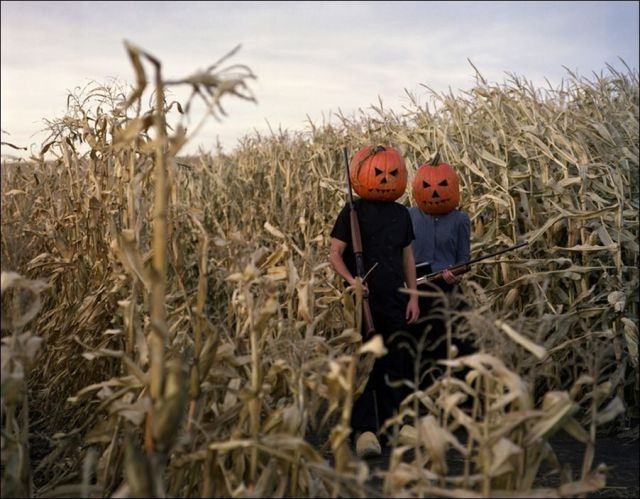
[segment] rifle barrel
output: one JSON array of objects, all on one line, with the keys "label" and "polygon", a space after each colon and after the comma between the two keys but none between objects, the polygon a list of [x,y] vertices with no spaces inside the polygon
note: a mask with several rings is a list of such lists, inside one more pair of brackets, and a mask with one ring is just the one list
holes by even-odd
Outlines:
[{"label": "rifle barrel", "polygon": [[[353,200],[352,190],[349,171],[349,161],[347,148],[345,145],[343,152],[347,178],[350,214],[351,237],[356,266],[356,273],[357,277],[364,279],[365,274],[361,233],[356,209]],[[368,295],[365,291],[362,302],[363,314],[363,319],[366,339],[371,337],[375,332],[372,315],[368,299]]]},{"label": "rifle barrel", "polygon": [[353,199],[351,183],[350,181],[349,162],[347,147],[343,147],[343,154],[346,171],[347,179],[348,193],[349,203],[352,208],[353,208]]},{"label": "rifle barrel", "polygon": [[489,258],[495,256],[502,254],[506,252],[514,250],[527,245],[527,242],[522,242],[515,245],[498,251],[493,253],[478,257],[467,262],[463,265],[469,265]]},{"label": "rifle barrel", "polygon": [[[504,253],[510,251],[514,250],[527,245],[528,243],[525,241],[490,254],[484,255],[460,264],[454,265],[446,269],[451,270],[451,271],[470,266],[470,265]],[[431,280],[441,275],[443,271],[441,270],[423,276],[417,279],[417,284],[422,284]]]}]

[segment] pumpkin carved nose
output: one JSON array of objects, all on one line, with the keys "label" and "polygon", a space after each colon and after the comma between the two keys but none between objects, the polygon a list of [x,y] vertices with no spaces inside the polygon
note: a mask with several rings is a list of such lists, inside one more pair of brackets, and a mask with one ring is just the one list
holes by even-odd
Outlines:
[{"label": "pumpkin carved nose", "polygon": [[387,182],[387,180],[386,175],[381,181],[380,183],[382,184],[386,184]]},{"label": "pumpkin carved nose", "polygon": [[438,193],[436,192],[438,191],[434,191],[433,196],[431,197],[435,198],[439,198],[440,197]]}]

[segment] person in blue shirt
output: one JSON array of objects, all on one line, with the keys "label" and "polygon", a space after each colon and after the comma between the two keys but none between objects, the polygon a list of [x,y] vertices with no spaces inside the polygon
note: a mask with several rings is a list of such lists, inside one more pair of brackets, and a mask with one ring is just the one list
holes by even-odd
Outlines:
[{"label": "person in blue shirt", "polygon": [[[456,264],[464,263],[470,260],[470,238],[471,226],[469,214],[459,209],[459,182],[457,174],[451,165],[440,163],[437,158],[433,161],[422,165],[417,171],[413,181],[412,192],[416,206],[409,209],[415,238],[412,245],[419,276],[439,271]],[[427,333],[426,349],[422,353],[422,360],[425,364],[420,373],[423,377],[422,388],[434,377],[437,360],[447,357],[446,344],[446,326],[443,308],[445,304],[440,296],[420,297],[419,306],[421,317],[411,328],[415,341]],[[452,303],[460,278],[445,270],[443,279],[418,287],[419,290],[436,292],[441,291],[449,297],[449,306],[461,306]],[[471,353],[471,346],[455,337],[453,343],[462,355]]]},{"label": "person in blue shirt", "polygon": [[[415,237],[413,244],[414,258],[417,265],[426,263],[430,264],[431,272],[437,272],[453,265],[470,261],[470,219],[467,213],[456,209],[442,215],[425,213],[415,206],[409,209]],[[447,289],[458,282],[458,278],[447,271],[445,276],[446,283],[450,285]]]}]

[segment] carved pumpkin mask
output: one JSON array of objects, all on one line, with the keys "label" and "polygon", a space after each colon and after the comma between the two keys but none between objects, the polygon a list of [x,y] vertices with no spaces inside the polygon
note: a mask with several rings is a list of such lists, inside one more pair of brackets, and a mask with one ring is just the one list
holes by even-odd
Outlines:
[{"label": "carved pumpkin mask", "polygon": [[354,190],[361,197],[368,200],[389,201],[395,201],[405,192],[407,181],[407,172],[404,160],[400,152],[395,149],[381,146],[374,147],[368,146],[359,150],[352,158],[349,170],[350,179]]},{"label": "carved pumpkin mask", "polygon": [[421,166],[417,171],[412,184],[412,192],[414,200],[418,206],[423,212],[434,215],[440,215],[448,213],[458,207],[460,199],[459,186],[459,180],[455,171],[451,165],[444,163],[440,163],[436,160],[434,165],[427,163]]}]

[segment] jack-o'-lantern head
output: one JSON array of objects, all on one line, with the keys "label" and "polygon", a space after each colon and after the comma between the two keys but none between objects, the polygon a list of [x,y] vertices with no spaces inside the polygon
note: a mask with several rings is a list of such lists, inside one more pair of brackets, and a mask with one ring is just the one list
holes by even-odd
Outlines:
[{"label": "jack-o'-lantern head", "polygon": [[437,156],[433,162],[422,165],[417,171],[412,184],[412,192],[414,200],[419,208],[426,213],[434,215],[439,215],[448,213],[458,207],[460,199],[459,186],[459,180],[457,174],[451,165],[444,163],[440,163]]},{"label": "jack-o'-lantern head", "polygon": [[401,154],[396,149],[380,146],[374,147],[368,146],[359,150],[352,158],[349,169],[350,179],[354,190],[361,197],[368,200],[389,201],[395,201],[405,192],[407,181],[407,170]]}]

